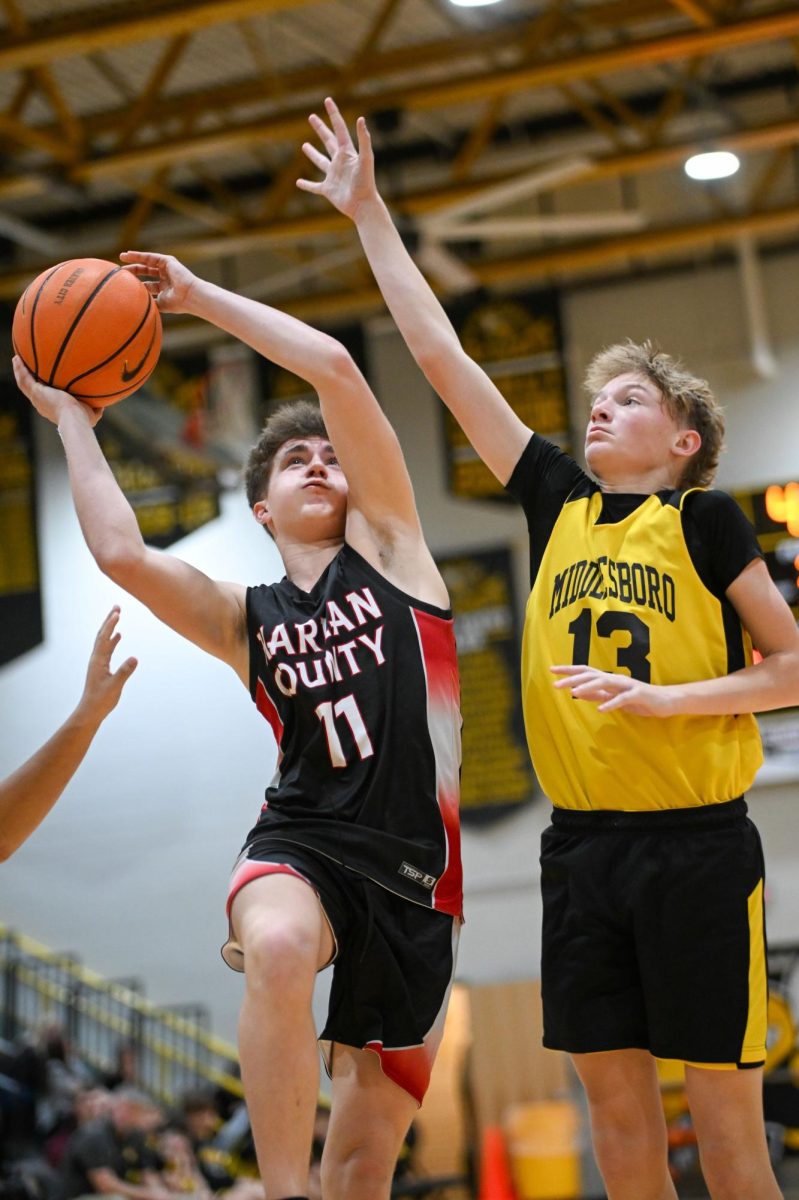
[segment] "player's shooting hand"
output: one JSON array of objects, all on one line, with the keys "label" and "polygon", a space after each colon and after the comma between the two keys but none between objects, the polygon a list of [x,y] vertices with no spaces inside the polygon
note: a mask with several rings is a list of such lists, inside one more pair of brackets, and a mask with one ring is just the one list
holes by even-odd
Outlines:
[{"label": "player's shooting hand", "polygon": [[596,703],[600,712],[623,711],[633,715],[662,717],[676,714],[676,691],[668,686],[651,685],[622,674],[606,672],[584,665],[569,665],[550,666],[552,673],[560,677],[553,683],[556,689],[569,690],[574,700]]},{"label": "player's shooting hand", "polygon": [[89,661],[84,689],[78,708],[94,720],[101,721],[116,707],[125,684],[137,666],[137,659],[129,657],[114,673],[111,669],[111,657],[122,636],[115,630],[121,610],[115,606],[105,619],[97,634]]},{"label": "player's shooting hand", "polygon": [[187,312],[192,291],[198,279],[178,259],[171,255],[133,250],[120,252],[120,258],[127,269],[141,279],[161,312],[180,313]]},{"label": "player's shooting hand", "polygon": [[83,414],[91,427],[95,426],[102,416],[102,409],[93,409],[87,404],[76,399],[67,392],[46,385],[38,381],[19,356],[15,355],[11,361],[17,385],[39,413],[54,424],[58,425],[65,411],[72,409]]},{"label": "player's shooting hand", "polygon": [[326,197],[337,210],[355,221],[360,205],[377,197],[374,169],[374,161],[370,135],[364,117],[359,117],[356,124],[357,147],[353,142],[347,125],[334,101],[327,97],[325,104],[329,124],[316,114],[309,116],[309,122],[322,143],[325,154],[310,143],[303,143],[302,150],[311,163],[321,171],[324,177],[321,181],[296,180],[299,189]]}]

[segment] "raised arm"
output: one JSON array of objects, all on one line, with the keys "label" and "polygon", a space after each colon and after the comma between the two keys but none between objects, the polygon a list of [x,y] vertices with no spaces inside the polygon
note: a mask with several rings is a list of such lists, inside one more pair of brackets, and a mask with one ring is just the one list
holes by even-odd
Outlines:
[{"label": "raised arm", "polygon": [[116,629],[120,609],[115,607],[106,618],[98,632],[90,658],[83,693],[74,711],[46,743],[9,777],[0,783],[0,861],[5,861],[34,831],[53,807],[80,764],[105,717],[115,708],[125,683],[137,665],[136,658],[129,658],[114,672],[110,671],[111,656],[121,637]]},{"label": "raised arm", "polygon": [[413,356],[430,383],[453,414],[478,454],[503,485],[507,482],[532,432],[516,415],[484,370],[465,353],[452,325],[437,298],[409,254],[376,187],[371,139],[364,118],[357,119],[357,148],[335,103],[329,98],[325,102],[329,125],[314,113],[309,120],[327,153],[306,142],[302,147],[306,155],[325,177],[320,181],[298,180],[298,188],[326,197],[339,211],[353,220],[374,276],[396,323]]},{"label": "raised arm", "polygon": [[391,540],[418,547],[423,542],[412,487],[398,440],[369,386],[350,354],[336,339],[268,305],[235,294],[195,276],[173,256],[129,250],[120,256],[147,284],[161,311],[188,313],[208,321],[252,347],[258,353],[306,380],[318,393],[328,433],[349,484],[348,539],[360,549],[369,549],[358,542]]},{"label": "raised arm", "polygon": [[130,505],[118,485],[96,439],[93,428],[101,415],[65,392],[39,384],[17,356],[12,360],[17,384],[39,412],[58,427],[67,458],[71,488],[80,525],[89,550],[102,571],[148,607],[160,619],[198,646],[231,665],[248,686],[249,680],[244,604],[245,589],[239,585],[215,582],[199,570],[173,556],[146,546]]}]

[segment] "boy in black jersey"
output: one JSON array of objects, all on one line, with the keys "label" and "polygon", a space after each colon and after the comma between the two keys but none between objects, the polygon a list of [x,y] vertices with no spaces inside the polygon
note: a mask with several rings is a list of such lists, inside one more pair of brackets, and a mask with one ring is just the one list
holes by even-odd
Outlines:
[{"label": "boy in black jersey", "polygon": [[[327,100],[328,124],[314,114],[310,120],[325,152],[307,143],[303,150],[324,177],[298,186],[324,197],[353,220],[382,293],[415,359],[486,463],[525,509],[530,532],[532,585],[524,633],[523,701],[534,766],[555,807],[541,850],[544,915],[542,978],[546,1045],[570,1051],[588,1096],[596,1156],[611,1200],[668,1200],[676,1195],[667,1170],[666,1136],[654,1057],[681,1058],[710,1195],[728,1200],[773,1200],[780,1195],[766,1152],[761,1098],[767,1024],[762,851],[742,797],[761,759],[753,713],[799,703],[799,636],[792,615],[769,576],[750,527],[729,496],[704,490],[713,480],[723,435],[721,413],[707,386],[648,344],[614,346],[596,357],[587,375],[593,402],[584,449],[590,474],[523,425],[487,375],[465,354],[444,311],[410,258],[376,189],[370,138],[361,117],[355,146],[334,102]],[[753,666],[752,639],[763,657]]]},{"label": "boy in black jersey", "polygon": [[198,279],[171,256],[128,252],[121,257],[147,284],[163,312],[187,312],[206,319],[308,381],[318,392],[322,406],[290,405],[272,417],[251,457],[246,480],[252,512],[282,552],[287,577],[277,584],[250,588],[216,581],[171,555],[148,548],[91,430],[100,415],[68,395],[40,385],[15,358],[17,382],[41,414],[57,424],[67,454],[74,499],[86,540],[100,567],[177,631],[234,668],[276,735],[279,760],[260,815],[235,866],[229,898],[230,937],[222,953],[231,967],[245,970],[246,985],[240,1025],[242,1074],[266,1195],[271,1200],[306,1196],[319,1077],[311,1001],[316,972],[334,961],[329,1016],[323,1035],[332,1082],[332,1114],[321,1168],[325,1200],[377,1200],[388,1197],[395,1162],[413,1114],[424,1095],[442,1029],[453,972],[462,905],[458,821],[460,726],[456,655],[446,588],[425,543],[400,445],[360,371],[340,343],[286,315]]}]

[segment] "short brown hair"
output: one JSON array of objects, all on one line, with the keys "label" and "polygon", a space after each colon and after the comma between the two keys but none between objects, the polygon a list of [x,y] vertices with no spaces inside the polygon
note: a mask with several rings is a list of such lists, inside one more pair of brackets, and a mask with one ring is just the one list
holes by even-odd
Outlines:
[{"label": "short brown hair", "polygon": [[266,421],[258,441],[251,450],[245,473],[245,484],[248,503],[251,509],[257,501],[263,499],[267,490],[275,455],[282,445],[294,438],[320,437],[329,440],[320,407],[310,400],[299,400],[281,406]]},{"label": "short brown hair", "polygon": [[697,431],[701,439],[700,448],[687,462],[680,480],[680,487],[710,487],[715,477],[720,455],[724,447],[724,424],[723,411],[706,380],[694,376],[685,369],[680,361],[661,351],[657,345],[648,339],[639,345],[628,339],[625,343],[612,345],[599,352],[590,362],[586,371],[584,386],[593,397],[608,383],[622,374],[635,373],[651,381],[661,392],[668,412],[683,426]]}]

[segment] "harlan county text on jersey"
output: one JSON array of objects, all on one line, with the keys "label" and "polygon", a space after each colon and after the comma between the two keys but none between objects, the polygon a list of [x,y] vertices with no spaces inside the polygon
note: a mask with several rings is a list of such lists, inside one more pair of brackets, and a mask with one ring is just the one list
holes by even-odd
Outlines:
[{"label": "harlan county text on jersey", "polygon": [[[267,634],[262,625],[257,635],[269,665],[276,654],[298,660],[293,663],[282,661],[273,668],[276,686],[286,696],[295,695],[300,685],[312,689],[362,673],[363,657],[379,666],[386,662],[382,647],[383,625],[379,625],[371,632],[355,632],[370,620],[383,620],[383,613],[368,586],[346,594],[350,617],[334,600],[327,600],[325,617],[304,622],[279,623]],[[354,637],[329,646],[324,644],[342,634],[356,633]]]}]

